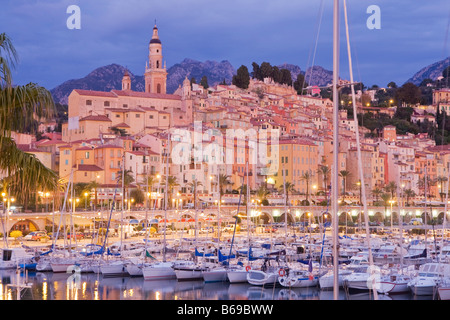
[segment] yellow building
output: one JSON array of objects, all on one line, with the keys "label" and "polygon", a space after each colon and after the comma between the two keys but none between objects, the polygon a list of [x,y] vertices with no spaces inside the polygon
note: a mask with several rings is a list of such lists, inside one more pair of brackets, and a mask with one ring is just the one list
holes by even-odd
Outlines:
[{"label": "yellow building", "polygon": [[319,162],[318,155],[318,146],[309,140],[303,139],[287,139],[279,141],[278,145],[271,145],[271,153],[275,152],[279,154],[278,158],[277,171],[276,175],[271,176],[274,182],[274,186],[279,189],[283,187],[283,180],[294,184],[294,189],[303,194],[309,193],[310,194],[314,192],[314,186],[318,187],[318,176],[317,171]]}]

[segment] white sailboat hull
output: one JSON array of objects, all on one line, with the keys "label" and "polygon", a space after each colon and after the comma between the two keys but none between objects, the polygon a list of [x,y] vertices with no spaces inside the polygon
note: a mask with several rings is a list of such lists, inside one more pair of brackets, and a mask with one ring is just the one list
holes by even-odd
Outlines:
[{"label": "white sailboat hull", "polygon": [[450,300],[450,287],[440,287],[438,288],[439,298],[441,300]]},{"label": "white sailboat hull", "polygon": [[145,267],[142,269],[144,280],[161,280],[176,279],[176,274],[173,268],[172,267],[172,263],[160,263],[153,265]]},{"label": "white sailboat hull", "polygon": [[319,280],[317,276],[315,277],[310,277],[288,276],[283,276],[285,277],[280,277],[278,278],[278,282],[284,287],[297,288],[301,288],[317,286]]},{"label": "white sailboat hull", "polygon": [[250,284],[258,286],[273,286],[277,284],[278,282],[278,273],[276,272],[265,272],[258,270],[249,270],[247,274],[247,280]]},{"label": "white sailboat hull", "polygon": [[227,275],[228,281],[231,283],[246,283],[247,281],[247,271],[244,269],[236,269],[234,270],[228,270]]},{"label": "white sailboat hull", "polygon": [[174,270],[176,277],[178,281],[201,280],[203,280],[203,271],[206,269],[195,267],[175,267]]},{"label": "white sailboat hull", "polygon": [[217,269],[212,269],[203,271],[202,274],[203,278],[205,282],[226,282],[227,280],[227,270],[224,268],[215,268]]},{"label": "white sailboat hull", "polygon": [[120,262],[115,262],[101,265],[100,268],[101,274],[106,277],[123,276],[129,275],[127,271],[125,262],[119,261]]}]

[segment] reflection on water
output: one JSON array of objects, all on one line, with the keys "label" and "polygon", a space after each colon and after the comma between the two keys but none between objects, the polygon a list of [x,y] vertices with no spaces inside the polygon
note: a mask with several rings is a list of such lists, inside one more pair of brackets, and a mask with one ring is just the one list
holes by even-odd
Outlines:
[{"label": "reflection on water", "polygon": [[[303,288],[292,288],[276,287],[266,288],[258,287],[245,283],[236,284],[224,283],[205,283],[201,281],[183,281],[171,280],[147,281],[140,277],[104,277],[98,274],[90,273],[72,274],[66,273],[38,272],[25,274],[21,273],[17,274],[15,270],[0,270],[0,300],[14,300],[18,299],[27,300],[333,300],[333,290],[321,290],[317,287]],[[432,296],[420,297],[414,297],[410,293],[398,295],[379,295],[379,300],[416,300],[421,299],[432,300]],[[339,294],[339,300],[370,300],[374,298],[367,293],[347,295],[342,289]],[[17,293],[17,283],[28,286],[21,289],[19,297]]]}]

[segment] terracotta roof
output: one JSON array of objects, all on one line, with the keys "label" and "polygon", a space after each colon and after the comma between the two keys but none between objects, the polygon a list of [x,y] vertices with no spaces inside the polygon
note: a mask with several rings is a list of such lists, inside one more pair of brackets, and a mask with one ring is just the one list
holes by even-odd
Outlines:
[{"label": "terracotta roof", "polygon": [[127,124],[122,122],[123,123],[119,123],[119,124],[113,126],[113,128],[129,128],[131,127]]},{"label": "terracotta roof", "polygon": [[82,164],[78,164],[78,171],[103,171],[103,169],[97,166],[98,165]]},{"label": "terracotta roof", "polygon": [[72,90],[74,91],[81,95],[94,96],[113,97],[117,97],[114,93],[110,92],[97,91],[89,90],[76,89]]},{"label": "terracotta roof", "polygon": [[104,115],[91,115],[84,117],[79,120],[80,121],[104,121],[111,122],[111,119]]},{"label": "terracotta roof", "polygon": [[181,96],[177,95],[169,94],[163,94],[151,93],[134,91],[126,90],[127,91],[121,90],[112,90],[111,92],[117,95],[118,96],[128,96],[132,97],[149,98],[162,99],[181,100]]}]

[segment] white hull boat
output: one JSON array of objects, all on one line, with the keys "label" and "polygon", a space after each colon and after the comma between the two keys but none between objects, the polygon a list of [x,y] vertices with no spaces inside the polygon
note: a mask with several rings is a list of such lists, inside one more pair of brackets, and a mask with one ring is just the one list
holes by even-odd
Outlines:
[{"label": "white hull boat", "polygon": [[142,271],[143,273],[144,280],[161,280],[176,279],[176,274],[173,268],[173,263],[169,262],[160,262],[158,263],[151,264],[149,265],[144,267]]},{"label": "white hull boat", "polygon": [[203,271],[202,274],[205,283],[206,282],[226,282],[227,280],[227,269],[223,267],[216,267],[214,268],[207,268],[209,269]]},{"label": "white hull boat", "polygon": [[[230,283],[247,283],[247,275],[248,271],[243,267],[232,267],[227,270],[227,278]],[[250,268],[247,269],[250,270]]]},{"label": "white hull boat", "polygon": [[409,282],[408,285],[411,291],[414,295],[420,296],[424,296],[433,295],[436,293],[437,289],[437,284],[435,280],[429,277],[418,277]]},{"label": "white hull boat", "polygon": [[[319,285],[321,289],[330,289],[334,288],[334,272],[331,271],[319,277]],[[350,270],[340,270],[339,272],[338,279],[338,283],[339,287],[342,287],[344,282],[344,277],[349,275],[353,272]]]},{"label": "white hull boat", "polygon": [[278,283],[278,270],[265,271],[257,270],[249,270],[247,273],[247,282],[252,285],[261,286],[276,286]]},{"label": "white hull boat", "polygon": [[0,250],[1,251],[0,270],[14,269],[18,266],[22,264],[28,264],[32,262],[34,255],[27,253],[25,249],[21,248],[11,248],[7,249],[5,248]]},{"label": "white hull boat", "polygon": [[441,300],[450,300],[450,279],[444,279],[440,284],[438,287],[438,292],[440,301]]},{"label": "white hull boat", "polygon": [[109,263],[105,263],[100,266],[100,269],[101,273],[104,277],[127,276],[129,275],[127,271],[126,264],[128,264],[124,261],[114,261]]},{"label": "white hull boat", "polygon": [[317,286],[319,281],[318,276],[304,270],[300,271],[289,270],[289,272],[285,274],[281,273],[278,278],[278,282],[284,287],[297,288],[303,288]]},{"label": "white hull boat", "polygon": [[387,275],[389,276],[382,277],[380,280],[377,284],[377,292],[381,294],[387,294],[404,293],[409,291],[410,290],[408,286],[409,281],[411,280],[410,277],[401,275],[391,276],[393,275]]},{"label": "white hull boat", "polygon": [[52,271],[51,263],[50,259],[45,259],[41,258],[38,262],[36,266],[36,271],[41,272],[47,272]]},{"label": "white hull boat", "polygon": [[77,265],[76,264],[76,260],[72,259],[60,259],[56,260],[50,262],[53,273],[63,273],[70,272],[70,269]]},{"label": "white hull boat", "polygon": [[180,281],[199,280],[203,280],[203,271],[207,270],[207,268],[201,265],[197,264],[192,261],[185,261],[187,262],[176,263],[174,264],[173,269],[176,275],[177,280]]}]

